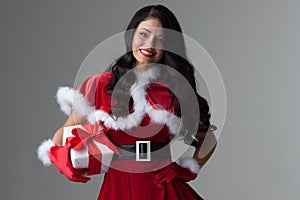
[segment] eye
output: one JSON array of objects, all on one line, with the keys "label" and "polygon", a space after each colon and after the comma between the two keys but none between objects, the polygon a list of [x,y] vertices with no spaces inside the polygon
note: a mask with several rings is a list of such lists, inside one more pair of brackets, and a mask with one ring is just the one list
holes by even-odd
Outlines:
[{"label": "eye", "polygon": [[143,32],[138,33],[143,37],[147,37],[147,33]]},{"label": "eye", "polygon": [[156,40],[158,42],[162,42],[163,40],[163,38],[161,37],[157,37]]}]

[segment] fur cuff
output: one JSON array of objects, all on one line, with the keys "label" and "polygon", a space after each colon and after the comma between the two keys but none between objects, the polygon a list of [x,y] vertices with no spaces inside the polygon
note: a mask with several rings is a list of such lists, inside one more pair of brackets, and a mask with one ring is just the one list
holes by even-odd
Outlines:
[{"label": "fur cuff", "polygon": [[200,168],[200,166],[196,160],[190,157],[184,157],[186,158],[181,158],[179,161],[179,165],[182,167],[190,169],[192,172],[197,174],[199,172]]},{"label": "fur cuff", "polygon": [[44,166],[50,166],[51,164],[51,162],[49,156],[49,151],[51,147],[55,146],[55,145],[51,139],[47,139],[49,140],[44,140],[37,149],[37,153],[38,159],[42,162]]},{"label": "fur cuff", "polygon": [[60,87],[57,92],[56,96],[57,102],[60,106],[61,111],[62,111],[67,115],[69,115],[74,109],[74,111],[82,116],[86,116],[91,113],[94,109],[86,97],[85,97],[78,91],[68,87]]}]

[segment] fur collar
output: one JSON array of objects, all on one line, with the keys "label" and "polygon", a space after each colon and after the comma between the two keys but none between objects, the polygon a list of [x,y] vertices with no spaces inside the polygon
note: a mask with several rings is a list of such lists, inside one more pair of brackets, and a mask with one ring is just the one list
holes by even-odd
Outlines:
[{"label": "fur collar", "polygon": [[69,88],[64,87],[59,89],[57,93],[57,100],[61,108],[61,110],[68,114],[73,110],[78,113],[82,115],[87,117],[88,121],[93,124],[100,120],[104,122],[104,125],[111,129],[118,130],[129,130],[139,125],[147,113],[151,119],[155,123],[162,124],[166,124],[171,134],[176,134],[181,128],[181,120],[179,117],[167,110],[158,110],[153,108],[146,99],[146,89],[149,83],[154,80],[158,77],[160,72],[160,67],[153,65],[155,66],[150,66],[145,69],[133,69],[138,81],[131,86],[130,90],[134,103],[134,112],[129,114],[125,117],[117,117],[112,116],[104,110],[96,110],[82,94],[76,90]]}]

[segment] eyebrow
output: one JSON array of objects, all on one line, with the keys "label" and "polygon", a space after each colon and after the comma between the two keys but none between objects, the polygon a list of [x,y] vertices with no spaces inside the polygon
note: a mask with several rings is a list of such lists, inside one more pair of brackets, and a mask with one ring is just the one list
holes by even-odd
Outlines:
[{"label": "eyebrow", "polygon": [[[140,28],[150,33],[153,33],[151,31],[145,28]],[[164,35],[157,35],[162,37]]]}]

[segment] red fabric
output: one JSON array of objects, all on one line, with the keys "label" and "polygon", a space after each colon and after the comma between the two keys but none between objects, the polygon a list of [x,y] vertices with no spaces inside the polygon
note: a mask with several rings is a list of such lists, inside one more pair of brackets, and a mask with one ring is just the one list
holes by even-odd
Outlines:
[{"label": "red fabric", "polygon": [[163,109],[173,112],[174,107],[172,104],[172,97],[168,91],[168,88],[164,85],[161,83],[151,83],[147,90],[146,89],[147,93],[146,99],[154,109]]},{"label": "red fabric", "polygon": [[137,173],[129,173],[120,171],[110,168],[108,172],[105,175],[98,199],[99,200],[163,200],[203,200],[188,184],[183,181],[179,179],[174,180],[170,182],[165,182],[160,185],[158,181],[155,177],[155,172]]},{"label": "red fabric", "polygon": [[85,79],[76,90],[80,92],[83,96],[87,98],[91,104],[91,105],[96,106],[96,109],[100,109],[101,105],[102,106],[106,108],[111,106],[111,100],[110,95],[106,94],[105,92],[107,88],[109,88],[110,85],[112,81],[112,76],[111,72],[107,72],[100,74],[96,74]]},{"label": "red fabric", "polygon": [[[117,160],[113,161],[109,170],[105,175],[98,198],[98,200],[201,200],[202,198],[185,182],[194,178],[193,174],[189,174],[185,177],[180,173],[188,172],[171,163],[171,159],[154,159],[150,162],[138,162],[134,160]],[[167,126],[153,123],[148,115],[145,114],[143,121],[141,123],[141,127],[135,128],[126,133],[120,130],[110,130],[106,133],[108,137],[115,145],[132,144],[139,140],[149,140],[152,142],[161,143],[170,142],[170,134]],[[157,109],[164,109],[176,114],[178,114],[180,109],[178,102],[174,103],[172,95],[168,92],[168,88],[163,85],[155,83],[151,83],[147,90],[146,98],[150,105]],[[109,95],[105,93],[105,89],[111,84],[111,75],[109,71],[101,79],[92,79],[98,83],[89,85],[97,85],[97,90],[93,89],[95,99],[90,102],[95,104],[95,108],[103,110],[102,107],[111,108],[111,99]],[[81,88],[86,88],[83,83],[80,90],[84,96],[93,96],[90,91]],[[162,181],[155,176],[160,174],[162,179],[168,181]],[[154,136],[151,133],[158,128],[159,129]],[[162,168],[163,165],[167,167]],[[144,127],[146,129],[140,129]]]},{"label": "red fabric", "polygon": [[155,177],[158,181],[160,185],[161,184],[165,182],[170,182],[177,179],[184,180],[182,181],[188,182],[195,179],[197,176],[197,174],[190,171],[190,169],[182,167],[175,162],[172,163],[158,171]]},{"label": "red fabric", "polygon": [[63,174],[68,179],[71,181],[76,182],[80,182],[85,183],[91,179],[88,177],[81,175],[87,173],[87,169],[74,169],[70,160],[69,153],[72,146],[72,144],[68,142],[67,142],[65,146],[55,146],[51,148],[50,147],[49,155],[51,162],[55,165],[59,172]]},{"label": "red fabric", "polygon": [[[172,163],[170,159],[154,159],[150,162],[138,162],[134,160],[114,160],[108,172],[106,173],[103,181],[98,200],[142,200],[146,199],[157,200],[199,200],[203,199],[184,181],[189,181],[196,178],[196,174],[194,174],[188,169],[183,168],[176,164]],[[118,138],[118,142],[121,143],[122,139],[126,142],[133,140],[129,135],[120,131],[113,132],[109,131],[107,136],[111,137],[113,142],[115,138]],[[146,140],[160,142],[165,141],[164,135],[167,135],[168,129],[165,127],[161,132],[153,137],[145,139]]]}]

